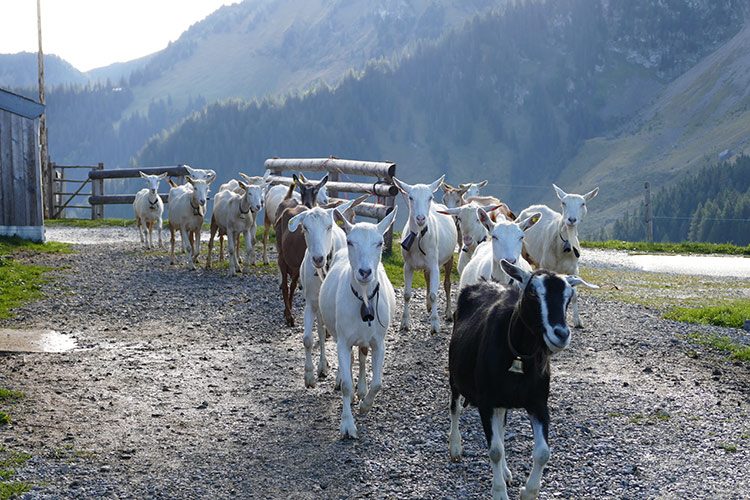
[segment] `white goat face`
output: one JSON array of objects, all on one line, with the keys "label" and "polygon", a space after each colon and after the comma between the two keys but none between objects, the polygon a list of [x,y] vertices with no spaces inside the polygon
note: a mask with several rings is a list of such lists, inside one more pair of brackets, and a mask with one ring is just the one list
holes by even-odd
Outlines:
[{"label": "white goat face", "polygon": [[488,230],[491,238],[493,258],[498,265],[503,259],[512,264],[516,264],[521,255],[525,231],[534,225],[541,217],[540,212],[535,212],[528,217],[520,221],[512,222],[502,218],[493,223],[486,212],[483,208],[478,208],[476,211],[478,219]]},{"label": "white goat face", "polygon": [[444,175],[431,184],[420,184],[410,185],[403,182],[394,177],[393,180],[397,187],[400,189],[406,200],[409,208],[409,219],[412,227],[424,228],[427,223],[435,193],[440,187],[445,176]]},{"label": "white goat face", "polygon": [[333,209],[323,209],[319,207],[313,207],[313,208],[301,213],[289,220],[288,227],[293,232],[302,227],[307,247],[307,251],[312,259],[313,265],[317,268],[321,268],[325,265],[327,255],[331,252],[333,244]]},{"label": "white goat face", "polygon": [[167,173],[163,173],[158,175],[149,175],[142,172],[139,172],[142,178],[146,179],[147,186],[149,190],[150,194],[156,194],[158,190],[159,182],[166,177]]},{"label": "white goat face", "polygon": [[553,186],[561,202],[562,214],[562,218],[564,222],[568,227],[573,228],[577,226],[587,213],[586,202],[595,197],[598,193],[598,187],[584,195],[573,194],[569,194],[565,192],[553,183]]},{"label": "white goat face", "polygon": [[397,212],[396,207],[395,209],[377,224],[365,223],[350,224],[338,211],[333,212],[335,219],[342,223],[342,228],[346,234],[349,264],[352,270],[352,274],[356,281],[362,285],[366,285],[377,279],[377,274],[382,255],[384,240],[384,235],[392,224]]},{"label": "white goat face", "polygon": [[459,185],[460,189],[466,190],[464,197],[467,198],[474,196],[478,196],[480,189],[488,184],[488,180],[485,180],[478,183],[465,183]]},{"label": "white goat face", "polygon": [[256,215],[262,208],[264,204],[264,190],[262,186],[256,185],[246,185],[241,183],[240,185],[245,191],[245,197],[250,206],[250,210]]},{"label": "white goat face", "polygon": [[216,177],[216,171],[209,169],[196,169],[191,167],[187,165],[184,165],[185,169],[187,170],[190,177],[195,180],[203,180],[209,183],[214,181]]},{"label": "white goat face", "polygon": [[202,180],[198,180],[188,177],[187,180],[193,187],[192,199],[194,204],[203,207],[205,207],[208,198],[209,188],[210,183],[214,181],[212,179],[208,181]]}]

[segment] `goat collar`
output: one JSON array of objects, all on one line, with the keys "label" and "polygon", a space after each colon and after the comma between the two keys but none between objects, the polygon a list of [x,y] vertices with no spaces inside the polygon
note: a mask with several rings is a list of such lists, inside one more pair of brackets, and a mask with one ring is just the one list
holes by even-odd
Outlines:
[{"label": "goat collar", "polygon": [[564,238],[562,234],[562,228],[560,228],[558,232],[559,236],[563,243],[563,252],[566,253],[571,251],[572,250],[577,258],[580,258],[580,253],[578,249],[573,247],[572,246],[569,241]]},{"label": "goat collar", "polygon": [[[379,294],[380,284],[378,283],[373,290],[371,294],[367,296],[368,300],[367,305],[362,296],[357,291],[354,286],[350,282],[350,288],[355,297],[362,303],[360,310],[362,321],[368,323],[368,327],[372,325],[372,321],[374,320],[377,313],[377,306],[379,302]],[[376,307],[374,311],[370,301],[377,296]],[[378,316],[378,321],[384,328],[385,326],[380,321],[379,314]]]},{"label": "goat collar", "polygon": [[240,203],[239,207],[239,211],[241,215],[246,215],[250,212],[251,208],[250,204],[248,202],[248,209],[245,211],[242,210],[242,203]]},{"label": "goat collar", "polygon": [[156,210],[158,206],[159,196],[157,193],[156,198],[153,202],[149,199],[150,209],[152,210]]},{"label": "goat collar", "polygon": [[401,242],[401,246],[408,252],[411,248],[417,235],[418,237],[418,247],[420,251],[423,255],[427,255],[424,251],[421,246],[421,240],[428,230],[428,226],[425,226],[418,235],[414,231],[411,231],[407,237]]},{"label": "goat collar", "polygon": [[[514,309],[514,310],[511,316],[510,323],[510,328],[508,328],[507,340],[509,349],[514,359],[508,371],[513,373],[524,374],[524,359],[528,360],[536,357],[540,350],[539,347],[530,354],[520,354],[514,347],[511,340],[511,333],[515,324],[520,321],[524,328],[528,330],[532,330],[524,321],[519,312],[519,307]],[[520,306],[521,298],[519,300],[518,306]],[[524,293],[525,289],[521,292]]]}]

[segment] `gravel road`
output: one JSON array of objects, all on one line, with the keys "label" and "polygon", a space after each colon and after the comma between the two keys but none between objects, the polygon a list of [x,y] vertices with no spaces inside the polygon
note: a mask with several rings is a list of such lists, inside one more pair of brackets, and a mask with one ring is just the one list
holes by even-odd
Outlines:
[{"label": "gravel road", "polygon": [[[2,446],[33,455],[14,477],[35,484],[28,498],[489,498],[492,476],[477,410],[467,409],[461,419],[465,453],[462,463],[450,463],[447,445],[448,416],[447,351],[450,328],[431,336],[420,290],[413,302],[413,332],[389,331],[383,389],[368,416],[356,416],[360,439],[346,442],[337,438],[341,401],[330,377],[311,389],[304,389],[302,327],[286,328],[276,276],[267,269],[231,279],[221,270],[191,272],[169,264],[166,254],[143,253],[132,240],[76,246],[75,254],[34,256],[34,262],[63,268],[46,288],[47,298],[19,309],[16,319],[0,321],[0,328],[52,328],[76,336],[80,349],[59,354],[4,354],[0,366],[0,386],[23,391],[27,397],[9,407],[14,423],[1,429]],[[581,312],[586,329],[575,332],[570,348],[553,358],[551,406],[551,459],[544,475],[540,498],[750,498],[750,368],[688,343],[686,334],[697,331],[725,333],[723,329],[681,324],[663,320],[657,310],[603,300],[590,291],[581,296]],[[514,499],[531,466],[531,427],[522,411],[511,412],[506,448],[514,482],[510,490]],[[300,325],[302,304],[298,292],[295,312]],[[335,361],[335,348],[329,343],[330,360]]]}]

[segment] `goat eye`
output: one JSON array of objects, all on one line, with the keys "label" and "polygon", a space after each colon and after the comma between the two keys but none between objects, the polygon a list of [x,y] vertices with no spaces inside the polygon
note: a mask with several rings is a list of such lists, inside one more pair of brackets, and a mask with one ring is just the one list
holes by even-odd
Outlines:
[{"label": "goat eye", "polygon": [[332,226],[328,226],[327,229],[327,231],[330,231],[332,228]]},{"label": "goat eye", "polygon": [[537,293],[535,289],[532,287],[531,286],[528,290],[528,293],[530,297],[537,297]]},{"label": "goat eye", "polygon": [[413,201],[413,198],[410,194],[409,199],[411,201]]},{"label": "goat eye", "polygon": [[498,237],[494,235],[492,237],[493,240],[498,240]]},{"label": "goat eye", "polygon": [[347,240],[347,244],[348,246],[352,246],[352,242]]}]

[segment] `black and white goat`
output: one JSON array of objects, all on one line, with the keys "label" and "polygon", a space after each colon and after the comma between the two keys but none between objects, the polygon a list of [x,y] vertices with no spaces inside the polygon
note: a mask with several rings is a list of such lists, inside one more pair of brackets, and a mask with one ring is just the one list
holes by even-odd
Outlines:
[{"label": "black and white goat", "polygon": [[529,415],[534,435],[533,466],[525,487],[521,491],[521,499],[535,499],[540,489],[542,471],[549,458],[548,434],[549,420],[550,356],[567,347],[571,339],[565,313],[573,293],[573,286],[581,284],[593,287],[577,276],[558,275],[545,270],[529,272],[502,259],[501,264],[504,271],[522,286],[518,288],[482,282],[464,288],[459,295],[449,352],[450,409],[451,423],[449,444],[451,460],[461,460],[461,439],[458,427],[462,396],[465,406],[471,404],[478,408],[488,445],[493,475],[492,491],[493,499],[508,499],[506,484],[512,477],[506,463],[503,440],[507,409],[524,408]]}]

